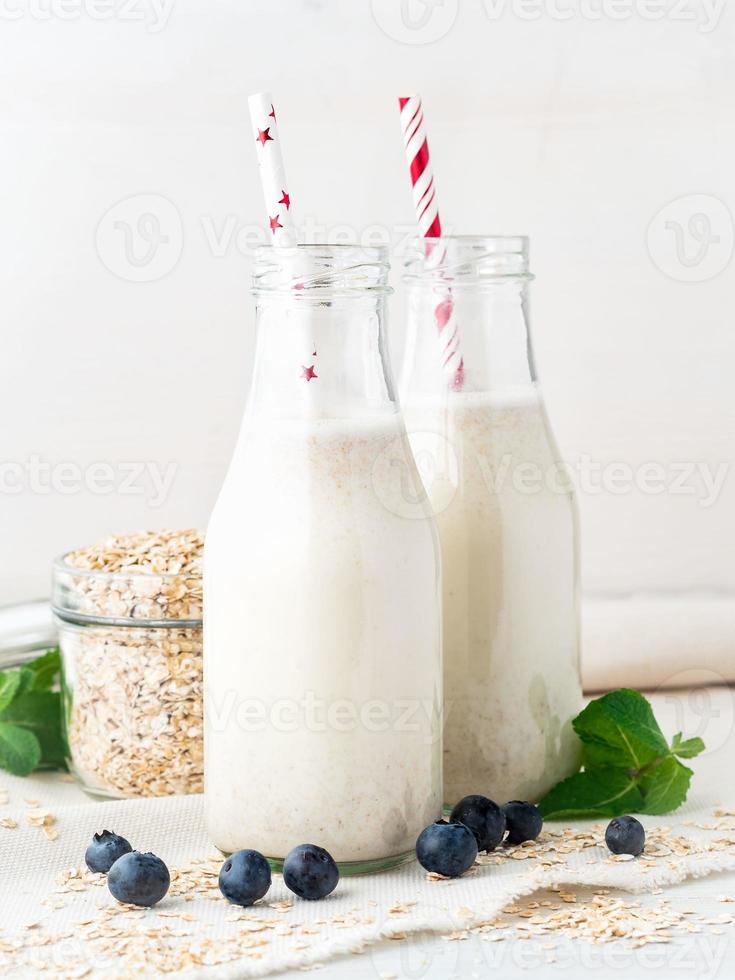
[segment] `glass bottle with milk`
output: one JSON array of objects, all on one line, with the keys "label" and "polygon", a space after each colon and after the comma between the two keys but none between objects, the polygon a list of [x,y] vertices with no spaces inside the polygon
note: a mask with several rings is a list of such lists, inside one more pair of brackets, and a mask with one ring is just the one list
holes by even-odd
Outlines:
[{"label": "glass bottle with milk", "polygon": [[410,449],[391,378],[383,323],[388,266],[385,249],[344,246],[263,247],[256,256],[257,337],[252,385],[237,446],[206,535],[204,570],[205,772],[206,818],[212,841],[226,854],[250,846],[278,862],[297,843],[310,842],[326,847],[347,873],[391,866],[411,857],[416,836],[441,811],[441,609],[438,535]]},{"label": "glass bottle with milk", "polygon": [[442,549],[444,680],[444,803],[450,806],[468,793],[482,793],[502,803],[511,799],[535,800],[578,767],[578,748],[569,722],[581,708],[578,587],[578,533],[575,500],[550,429],[536,380],[528,328],[528,244],[525,238],[448,238],[432,241],[422,239],[409,246],[405,268],[408,309],[407,343],[401,396],[414,454],[436,516]]}]

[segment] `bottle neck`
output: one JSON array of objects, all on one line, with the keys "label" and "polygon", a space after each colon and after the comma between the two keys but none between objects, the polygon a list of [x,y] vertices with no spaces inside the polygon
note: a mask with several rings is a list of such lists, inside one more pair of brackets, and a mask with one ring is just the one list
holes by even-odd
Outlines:
[{"label": "bottle neck", "polygon": [[252,384],[246,415],[276,418],[344,418],[397,412],[397,401],[391,374],[384,331],[384,295],[341,298],[315,301],[279,295],[260,298],[257,305],[255,354]]},{"label": "bottle neck", "polygon": [[384,334],[388,266],[386,250],[348,246],[316,245],[285,249],[265,248],[257,251],[254,277],[257,307],[255,362],[246,417],[336,419],[397,412],[397,404]]},{"label": "bottle neck", "polygon": [[401,383],[403,401],[438,397],[452,392],[489,393],[532,386],[536,380],[529,330],[528,299],[528,277],[508,276],[485,282],[445,285],[434,278],[408,282],[408,313],[406,346]]}]

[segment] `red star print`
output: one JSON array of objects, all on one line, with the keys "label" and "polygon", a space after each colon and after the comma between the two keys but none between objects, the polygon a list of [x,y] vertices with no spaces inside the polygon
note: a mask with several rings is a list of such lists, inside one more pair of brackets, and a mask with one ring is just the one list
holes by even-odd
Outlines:
[{"label": "red star print", "polygon": [[270,229],[274,235],[276,230],[283,227],[279,220],[278,216],[272,217],[269,216],[269,221]]},{"label": "red star print", "polygon": [[273,118],[275,124],[276,120],[276,115],[275,110],[273,104],[271,104],[271,110],[269,114],[268,113],[269,117]]},{"label": "red star print", "polygon": [[290,195],[284,190],[282,190],[282,198],[277,203],[284,204],[287,210],[290,208]]},{"label": "red star print", "polygon": [[273,138],[270,136],[269,131],[270,127],[265,128],[267,129],[261,130],[259,128],[256,140],[259,141],[264,146],[267,141],[273,141]]},{"label": "red star print", "polygon": [[302,377],[308,381],[319,377],[315,372],[314,365],[307,367],[302,365]]}]

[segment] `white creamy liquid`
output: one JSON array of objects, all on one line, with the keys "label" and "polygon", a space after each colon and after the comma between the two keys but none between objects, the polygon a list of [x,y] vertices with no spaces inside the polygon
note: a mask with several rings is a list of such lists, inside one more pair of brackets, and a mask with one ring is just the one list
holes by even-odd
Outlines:
[{"label": "white creamy liquid", "polygon": [[374,419],[247,422],[205,538],[205,780],[207,823],[214,844],[227,853],[247,846],[281,858],[297,843],[310,842],[326,847],[339,862],[379,859],[411,850],[421,829],[438,816],[441,804],[441,701],[440,606],[436,534],[426,502],[406,517],[407,498],[421,498],[421,488],[399,415],[384,415]]},{"label": "white creamy liquid", "polygon": [[406,415],[414,452],[437,517],[442,549],[445,706],[444,749],[444,802],[450,805],[469,793],[482,793],[501,803],[511,799],[537,800],[559,780],[574,771],[578,764],[578,743],[569,721],[581,709],[574,503],[568,488],[557,493],[544,482],[558,487],[555,450],[548,433],[542,406],[534,386],[497,394],[450,394],[441,409],[409,404]]}]

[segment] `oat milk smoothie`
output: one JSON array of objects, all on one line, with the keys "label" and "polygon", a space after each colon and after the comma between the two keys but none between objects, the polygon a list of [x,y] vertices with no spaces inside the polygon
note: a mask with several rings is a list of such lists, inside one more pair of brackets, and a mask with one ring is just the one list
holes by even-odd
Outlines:
[{"label": "oat milk smoothie", "polygon": [[[536,800],[578,766],[577,743],[569,722],[581,707],[579,660],[577,521],[571,486],[564,473],[533,374],[526,325],[526,252],[524,239],[448,239],[445,275],[454,281],[450,292],[424,271],[423,250],[408,259],[410,321],[403,398],[412,446],[437,520],[441,540],[443,580],[445,710],[444,741],[444,803],[450,805],[468,793],[482,793],[502,803],[511,799]],[[448,326],[458,343],[449,351],[433,320],[438,303],[448,303]],[[437,347],[444,355],[437,370]]]},{"label": "oat milk smoothie", "polygon": [[[258,260],[258,336],[253,386],[236,450],[207,532],[205,551],[205,772],[207,822],[213,842],[226,853],[248,846],[278,860],[297,844],[310,841],[326,848],[347,871],[387,866],[405,858],[421,829],[438,815],[441,804],[441,686],[438,539],[391,388],[382,333],[385,258],[381,250],[327,247],[299,264],[299,290],[282,286],[294,274],[289,262],[267,248]],[[318,264],[319,278],[303,273],[303,262]]]}]

